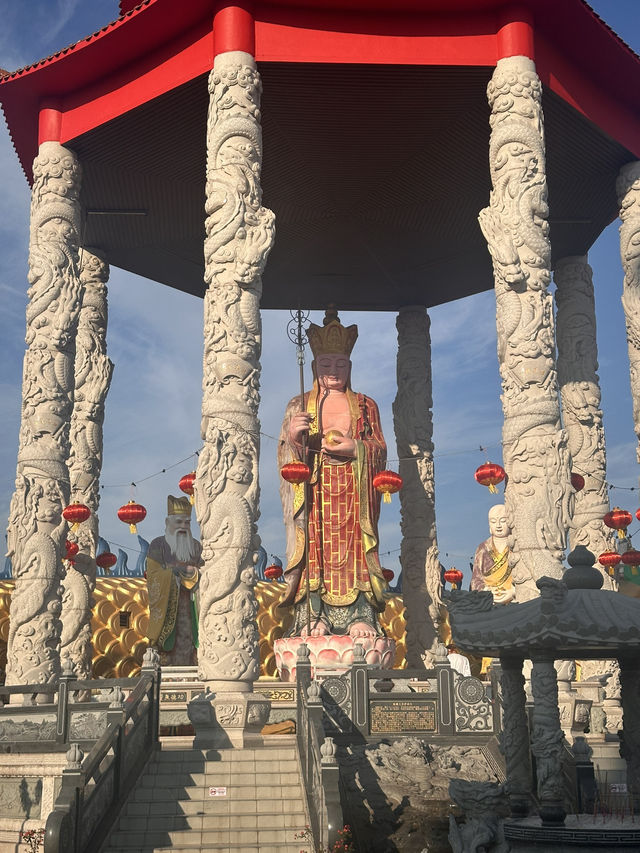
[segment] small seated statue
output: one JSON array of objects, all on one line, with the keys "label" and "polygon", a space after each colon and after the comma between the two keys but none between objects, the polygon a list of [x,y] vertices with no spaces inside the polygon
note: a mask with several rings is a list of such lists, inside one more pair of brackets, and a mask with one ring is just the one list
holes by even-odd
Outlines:
[{"label": "small seated statue", "polygon": [[508,538],[511,532],[508,522],[504,505],[500,504],[492,507],[489,512],[488,516],[490,536],[477,547],[474,557],[471,584],[471,590],[480,591],[486,590],[492,592],[495,604],[505,604],[511,602],[516,596],[508,560],[509,556]]}]

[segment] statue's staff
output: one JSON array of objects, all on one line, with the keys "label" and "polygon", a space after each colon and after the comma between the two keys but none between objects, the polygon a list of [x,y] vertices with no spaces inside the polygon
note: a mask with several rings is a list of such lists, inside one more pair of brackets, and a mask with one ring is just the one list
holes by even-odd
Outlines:
[{"label": "statue's staff", "polygon": [[[304,368],[305,360],[305,346],[308,340],[304,326],[309,321],[309,313],[298,308],[295,312],[291,311],[291,318],[287,327],[287,333],[290,340],[296,345],[297,359],[299,367],[300,393],[300,412],[305,412]],[[306,609],[307,637],[311,636],[310,576],[308,560],[309,543],[308,538],[309,514],[309,480],[304,481],[303,516],[304,538],[303,564],[306,568]],[[307,432],[303,431],[301,437],[301,461],[308,465]]]}]

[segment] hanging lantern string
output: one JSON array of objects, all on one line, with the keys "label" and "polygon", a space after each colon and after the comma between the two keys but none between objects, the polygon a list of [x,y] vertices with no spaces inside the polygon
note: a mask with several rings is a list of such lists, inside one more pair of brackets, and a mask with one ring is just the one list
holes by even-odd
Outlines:
[{"label": "hanging lantern string", "polygon": [[[492,445],[480,445],[475,448],[456,449],[434,454],[430,453],[416,454],[403,457],[386,459],[388,463],[397,463],[405,461],[413,461],[425,458],[437,459],[450,456],[475,453],[479,452],[486,456],[488,450],[504,446],[502,441]],[[100,489],[119,488],[135,486],[161,475],[174,468],[198,457],[203,448],[202,447],[178,461],[166,466],[151,474],[125,483],[107,484],[101,484]],[[618,486],[596,477],[592,474],[574,465],[571,470],[589,477],[591,481],[605,484],[609,490],[637,491],[639,487]],[[281,439],[261,430],[257,431],[248,430],[234,421],[217,416],[219,420],[224,420],[230,425],[244,433],[255,437],[259,436],[270,440],[279,443]],[[308,453],[319,453],[323,452],[308,448]]]}]

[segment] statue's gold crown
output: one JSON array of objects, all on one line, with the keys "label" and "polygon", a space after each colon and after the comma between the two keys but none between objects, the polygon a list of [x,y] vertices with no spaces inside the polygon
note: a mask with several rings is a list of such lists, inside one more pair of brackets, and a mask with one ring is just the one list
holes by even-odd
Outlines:
[{"label": "statue's gold crown", "polygon": [[182,515],[191,516],[192,507],[189,498],[185,497],[175,497],[170,494],[167,498],[167,513],[169,516],[174,515]]},{"label": "statue's gold crown", "polygon": [[345,354],[350,355],[358,336],[358,329],[356,325],[345,327],[340,323],[336,309],[331,307],[326,310],[322,327],[312,323],[307,330],[308,339],[314,358],[321,354]]}]

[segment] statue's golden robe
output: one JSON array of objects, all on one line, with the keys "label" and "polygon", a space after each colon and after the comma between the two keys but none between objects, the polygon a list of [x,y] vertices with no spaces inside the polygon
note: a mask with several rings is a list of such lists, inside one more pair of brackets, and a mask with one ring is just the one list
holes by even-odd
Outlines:
[{"label": "statue's golden robe", "polygon": [[[172,567],[175,562],[168,544],[163,536],[151,541],[146,562],[146,574],[149,602],[149,623],[147,634],[149,642],[161,652],[170,654],[175,651],[177,658],[189,658],[186,665],[192,663],[190,649],[198,649],[198,625],[197,602],[192,592],[199,579],[199,571],[192,577],[186,577],[178,572],[174,572]],[[194,563],[199,563],[201,549],[198,542]]]},{"label": "statue's golden robe", "polygon": [[[381,612],[385,609],[384,591],[388,588],[379,564],[377,524],[380,510],[380,495],[373,486],[373,476],[386,466],[386,450],[378,409],[374,401],[362,394],[347,390],[351,419],[350,437],[356,439],[356,459],[342,461],[330,460],[320,452],[321,438],[318,432],[318,390],[315,384],[314,389],[305,395],[305,408],[313,417],[309,440],[309,461],[311,466],[308,558],[310,590],[318,593],[323,603],[333,606],[347,606],[353,603],[361,592],[376,611]],[[304,563],[304,548],[303,509],[304,485],[294,486],[284,482],[281,488],[288,538],[286,579],[289,587],[282,605],[298,603],[306,596],[306,567]],[[300,411],[300,399],[295,397],[286,409],[279,454],[281,465],[295,458],[295,451],[286,440],[291,416]]]}]

